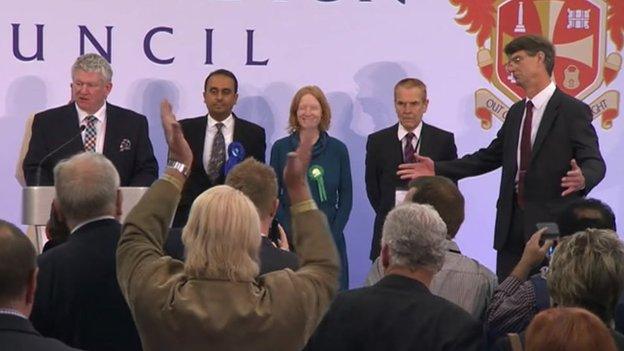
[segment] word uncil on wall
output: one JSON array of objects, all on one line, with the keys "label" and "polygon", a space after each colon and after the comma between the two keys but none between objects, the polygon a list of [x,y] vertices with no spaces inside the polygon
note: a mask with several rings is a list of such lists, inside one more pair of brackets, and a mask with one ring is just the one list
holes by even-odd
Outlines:
[{"label": "word uncil on wall", "polygon": [[[31,54],[24,54],[20,42],[20,23],[12,23],[12,44],[13,54],[19,61],[44,61],[44,24],[35,24],[36,32],[36,39],[35,52]],[[87,40],[107,61],[112,62],[112,36],[113,26],[105,26],[106,30],[106,41],[104,46],[100,43],[86,26],[79,25],[80,56],[85,53],[85,44]],[[152,49],[152,42],[157,35],[173,35],[173,28],[169,27],[154,27],[148,31],[143,38],[143,50],[147,59],[157,64],[165,65],[172,64],[176,58],[174,56],[165,58],[157,56]],[[254,29],[246,29],[246,52],[245,65],[252,66],[268,66],[269,59],[260,60],[254,59]],[[205,28],[205,39],[206,47],[204,60],[204,64],[209,65],[213,65],[213,28]]]}]

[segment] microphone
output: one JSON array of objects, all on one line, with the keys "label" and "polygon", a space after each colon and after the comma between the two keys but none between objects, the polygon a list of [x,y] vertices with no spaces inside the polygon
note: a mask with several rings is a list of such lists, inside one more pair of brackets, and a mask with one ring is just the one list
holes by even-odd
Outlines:
[{"label": "microphone", "polygon": [[73,141],[78,137],[81,136],[82,132],[86,129],[86,125],[80,125],[79,129],[79,133],[71,137],[71,138],[61,145],[44,156],[38,164],[37,167],[35,186],[40,186],[42,166],[44,162],[48,160],[51,156],[55,154]]}]

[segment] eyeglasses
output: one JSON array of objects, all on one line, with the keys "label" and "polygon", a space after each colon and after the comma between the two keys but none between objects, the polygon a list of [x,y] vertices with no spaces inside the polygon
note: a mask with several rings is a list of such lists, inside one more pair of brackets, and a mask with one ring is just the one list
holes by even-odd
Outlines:
[{"label": "eyeglasses", "polygon": [[522,55],[517,55],[509,58],[509,59],[505,64],[505,66],[508,66],[512,64],[518,64],[527,57]]}]

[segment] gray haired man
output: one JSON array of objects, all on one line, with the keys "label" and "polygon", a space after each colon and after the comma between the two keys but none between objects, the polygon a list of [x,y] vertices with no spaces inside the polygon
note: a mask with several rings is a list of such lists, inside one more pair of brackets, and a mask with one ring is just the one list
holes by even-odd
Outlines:
[{"label": "gray haired man", "polygon": [[34,326],[42,335],[60,339],[71,346],[91,350],[141,350],[141,344],[132,317],[118,285],[116,277],[115,253],[122,226],[117,219],[121,212],[120,182],[118,173],[112,163],[105,156],[95,153],[82,153],[59,163],[54,170],[57,209],[71,232],[66,242],[42,254],[38,260],[39,265],[38,286],[31,317]]},{"label": "gray haired man", "polygon": [[381,261],[384,267],[385,276],[373,286],[343,292],[338,296],[308,344],[305,350],[382,350],[418,349],[427,350],[483,350],[482,327],[466,312],[459,307],[431,293],[428,288],[435,274],[444,265],[446,226],[436,211],[429,205],[411,203],[398,206],[389,213],[384,224],[382,234]]},{"label": "gray haired man", "polygon": [[69,104],[43,111],[35,115],[32,126],[32,132],[27,153],[22,164],[27,186],[53,185],[53,167],[62,160],[83,151],[90,151],[102,154],[111,160],[118,172],[122,186],[149,186],[158,176],[158,167],[148,133],[148,123],[146,117],[133,111],[116,106],[107,102],[107,98],[113,87],[112,80],[113,71],[109,63],[99,55],[91,53],[78,57],[71,69],[71,81],[72,100]]}]

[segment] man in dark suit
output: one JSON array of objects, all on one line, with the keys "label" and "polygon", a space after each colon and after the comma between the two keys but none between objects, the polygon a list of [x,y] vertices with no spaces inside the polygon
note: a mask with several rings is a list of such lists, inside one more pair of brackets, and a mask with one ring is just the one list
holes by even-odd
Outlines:
[{"label": "man in dark suit", "polygon": [[121,212],[121,200],[119,190],[119,177],[112,163],[105,156],[95,153],[82,153],[59,163],[54,170],[56,196],[55,201],[63,218],[71,232],[66,242],[43,253],[39,258],[39,273],[31,321],[37,330],[46,336],[57,338],[71,346],[92,350],[141,350],[141,343],[128,307],[121,293],[116,277],[115,253],[121,230],[121,225],[116,218]]},{"label": "man in dark suit", "polygon": [[435,274],[443,265],[445,253],[446,226],[436,211],[429,205],[410,203],[396,207],[389,213],[383,227],[381,259],[385,275],[379,282],[372,286],[340,293],[333,303],[306,346],[306,351],[321,350],[426,350],[430,351],[445,350],[479,351],[484,349],[484,337],[481,325],[466,312],[456,305],[431,293],[428,288]]},{"label": "man in dark suit", "polygon": [[59,351],[66,351],[77,350],[67,346],[56,340],[41,336],[33,327],[28,319],[33,303],[37,278],[36,255],[35,249],[25,234],[14,225],[0,219],[0,283],[0,332],[0,349],[5,350]]},{"label": "man in dark suit", "polygon": [[554,47],[549,41],[539,36],[528,35],[516,38],[506,45],[505,52],[509,59],[507,69],[513,76],[516,82],[526,92],[526,98],[516,103],[509,109],[505,122],[490,145],[458,160],[447,162],[435,162],[425,157],[418,157],[417,163],[407,165],[399,172],[402,178],[413,178],[423,175],[439,174],[455,179],[483,174],[502,167],[502,172],[495,228],[494,247],[497,251],[497,273],[500,282],[507,277],[521,257],[525,243],[536,229],[537,222],[553,222],[564,207],[577,198],[585,195],[604,178],[606,169],[604,161],[600,153],[597,135],[591,123],[592,117],[590,108],[582,102],[558,90],[551,79],[555,57]]},{"label": "man in dark suit", "polygon": [[194,158],[173,223],[173,227],[183,227],[186,223],[191,205],[197,196],[212,186],[223,184],[227,171],[243,159],[247,157],[253,157],[261,162],[265,162],[266,140],[264,128],[238,117],[231,111],[238,100],[238,81],[233,73],[223,68],[210,73],[205,80],[203,97],[209,114],[180,121],[184,135],[192,150]]},{"label": "man in dark suit", "polygon": [[103,154],[113,162],[119,174],[122,186],[149,186],[158,177],[158,166],[149,137],[147,120],[144,115],[107,103],[106,99],[112,88],[112,70],[108,62],[102,57],[96,54],[86,54],[77,58],[72,68],[72,102],[37,114],[34,118],[29,146],[23,164],[24,175],[28,186],[41,185],[53,185],[54,181],[52,173],[54,166],[61,160],[83,151],[90,151]]},{"label": "man in dark suit", "polygon": [[414,162],[415,154],[428,156],[435,160],[451,160],[457,158],[457,151],[453,134],[422,122],[422,118],[427,109],[428,105],[426,86],[422,81],[412,78],[407,78],[396,83],[394,91],[394,103],[399,122],[392,126],[369,135],[367,143],[365,178],[368,198],[376,214],[373,237],[371,245],[370,258],[373,262],[379,255],[381,231],[386,215],[395,205],[398,196],[404,196],[403,190],[407,190],[407,181],[400,179],[397,173],[400,164]]}]

